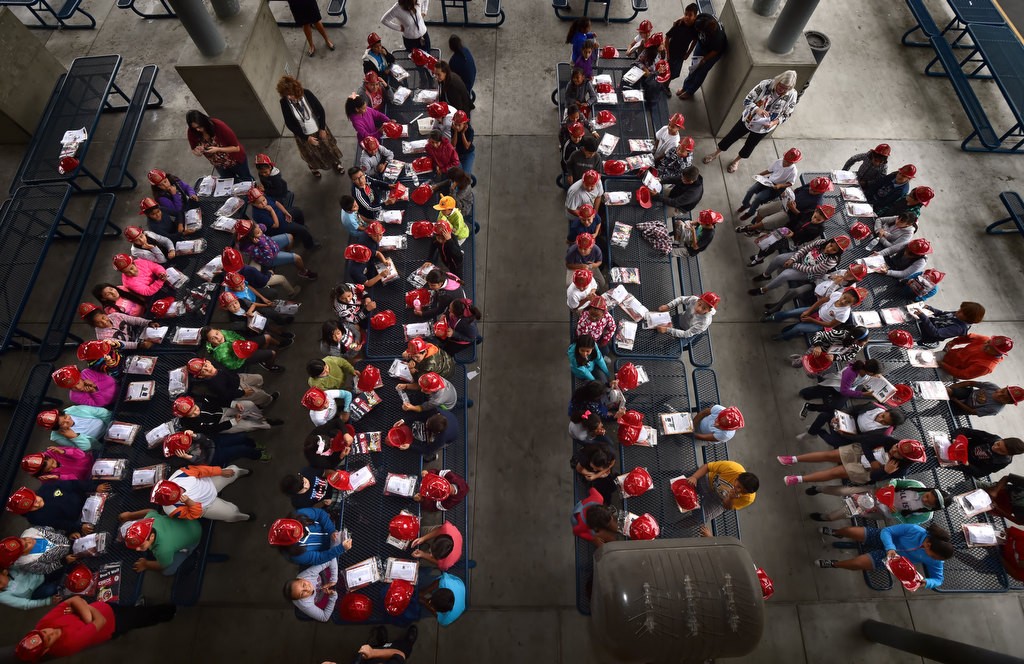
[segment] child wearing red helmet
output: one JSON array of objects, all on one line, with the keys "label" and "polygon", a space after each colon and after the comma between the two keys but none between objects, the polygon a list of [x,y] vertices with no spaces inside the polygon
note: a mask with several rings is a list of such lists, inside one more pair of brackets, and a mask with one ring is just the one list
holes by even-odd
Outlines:
[{"label": "child wearing red helmet", "polygon": [[[756,501],[756,493],[759,488],[759,479],[755,474],[748,472],[740,463],[733,461],[718,461],[704,464],[684,480],[695,488],[703,511],[705,523],[710,522],[728,510],[739,510],[749,506]],[[706,525],[701,528],[701,536],[710,536],[710,530]]]},{"label": "child wearing red helmet", "polygon": [[737,431],[745,426],[745,421],[739,409],[735,406],[727,407],[717,404],[699,411],[694,417],[693,423],[694,431],[694,437],[698,440],[714,443],[721,442],[726,442],[732,439]]},{"label": "child wearing red helmet", "polygon": [[759,173],[761,180],[755,180],[754,184],[748,189],[743,198],[740,206],[736,211],[740,216],[741,221],[746,220],[755,215],[759,206],[779,197],[785,190],[790,188],[798,181],[799,171],[796,165],[802,158],[802,152],[796,148],[791,148],[784,153],[783,157],[772,162],[767,169]]},{"label": "child wearing red helmet", "polygon": [[715,308],[720,301],[720,297],[716,293],[709,291],[698,296],[686,295],[678,297],[666,304],[658,307],[658,312],[668,312],[680,307],[677,320],[678,328],[674,324],[657,326],[657,331],[683,340],[683,344],[687,346],[695,337],[708,329],[717,310]]},{"label": "child wearing red helmet", "polygon": [[[421,483],[418,491],[414,494],[413,499],[420,504],[422,510],[430,512],[441,512],[453,509],[465,500],[470,490],[469,486],[466,480],[453,471],[448,469],[438,471],[428,470],[421,471]],[[457,553],[461,555],[461,546]],[[457,557],[452,561],[453,565]]]},{"label": "child wearing red helmet", "polygon": [[954,377],[963,380],[971,380],[990,374],[1013,347],[1013,340],[1005,336],[996,336],[992,337],[970,333],[950,340],[944,347],[945,353],[939,361],[939,368]]},{"label": "child wearing red helmet", "polygon": [[591,272],[598,285],[599,290],[603,290],[608,286],[601,269],[603,261],[603,252],[597,245],[593,236],[587,233],[582,233],[576,237],[576,241],[568,247],[565,258],[566,276],[566,284],[571,283],[576,270],[585,269]]},{"label": "child wearing red helmet", "polygon": [[458,395],[456,388],[450,381],[436,373],[422,373],[415,383],[401,383],[397,385],[396,389],[409,392],[422,392],[426,399],[419,404],[403,403],[402,409],[408,411],[430,413],[436,410],[452,410],[456,406]]},{"label": "child wearing red helmet", "polygon": [[946,389],[950,397],[949,401],[955,412],[970,416],[983,417],[998,414],[1007,405],[1018,405],[1024,398],[1024,388],[1017,386],[1000,387],[993,382],[968,380],[970,381],[959,381],[950,385]]},{"label": "child wearing red helmet", "polygon": [[923,588],[933,589],[942,585],[943,579],[944,561],[953,557],[954,549],[949,532],[934,522],[927,529],[915,524],[900,524],[880,529],[869,527],[848,527],[837,529],[821,527],[820,532],[827,536],[847,539],[861,543],[862,550],[868,551],[848,560],[819,559],[815,562],[818,567],[826,569],[844,569],[855,571],[883,570],[887,561],[901,556],[923,566],[925,573]]}]

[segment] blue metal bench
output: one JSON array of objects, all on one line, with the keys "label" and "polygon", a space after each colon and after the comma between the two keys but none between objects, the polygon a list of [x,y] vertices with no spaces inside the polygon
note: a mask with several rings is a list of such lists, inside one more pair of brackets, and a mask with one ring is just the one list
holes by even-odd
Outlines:
[{"label": "blue metal bench", "polygon": [[[692,376],[696,412],[720,403],[720,397],[716,373],[712,370],[704,368],[698,368],[693,371]],[[728,510],[712,521],[711,527],[715,536],[728,536],[740,538],[740,532],[738,516],[735,510]],[[704,463],[729,460],[727,443],[704,444]]]},{"label": "blue metal bench", "polygon": [[[155,65],[146,65],[141,71],[135,90],[129,103],[105,173],[102,179],[102,186],[105,191],[135,189],[138,183],[128,170],[129,162],[134,149],[146,110],[152,108],[157,108],[162,105],[163,99],[154,87],[159,68]],[[125,186],[124,182],[126,177],[131,186]],[[150,102],[151,96],[155,96],[155,101]]]},{"label": "blue metal bench", "polygon": [[581,17],[588,16],[590,4],[604,4],[604,13],[602,19],[606,23],[626,23],[630,22],[637,17],[640,13],[648,10],[648,0],[630,0],[630,7],[633,12],[629,16],[610,18],[609,13],[611,2],[607,0],[583,0],[584,4],[584,8],[581,15],[571,15],[566,12],[571,11],[569,0],[552,0],[551,3],[557,17],[563,21],[570,21]]},{"label": "blue metal bench", "polygon": [[226,554],[210,553],[214,523],[208,519],[201,520],[202,532],[200,543],[179,568],[174,577],[171,593],[171,602],[178,606],[193,606],[199,601],[205,576],[207,563],[212,563],[226,562],[229,558]]},{"label": "blue metal bench", "polygon": [[48,398],[46,394],[51,382],[50,376],[54,369],[53,363],[41,363],[33,366],[18,401],[5,398],[3,403],[16,406],[7,429],[0,452],[0,494],[9,496],[14,481],[20,470],[20,461],[24,454],[30,439],[36,430],[36,416],[44,404],[59,408],[63,403],[56,399]]},{"label": "blue metal bench", "polygon": [[[32,29],[93,29],[96,25],[95,18],[81,7],[82,0],[59,0],[55,4],[47,0],[0,0],[0,6],[18,6],[25,7],[34,17],[38,21],[38,25],[30,24],[25,27]],[[69,23],[68,19],[77,14],[81,14],[88,20],[88,24],[74,23]],[[43,16],[52,16],[56,23],[47,23]]]},{"label": "blue metal bench", "polygon": [[116,237],[120,235],[120,229],[109,220],[115,201],[115,195],[111,193],[103,193],[98,196],[86,227],[79,240],[75,255],[69,270],[67,280],[54,307],[52,317],[40,343],[39,354],[41,361],[56,361],[63,350],[66,341],[69,336],[73,339],[76,345],[84,340],[70,332],[71,325],[77,320],[77,306],[80,301],[101,242],[104,237]]},{"label": "blue metal bench", "polygon": [[[505,14],[502,8],[502,0],[485,0],[484,11],[484,17],[498,20],[490,22],[469,21],[468,6],[470,0],[441,0],[442,17],[441,21],[426,21],[426,25],[444,25],[454,27],[483,27],[496,28],[503,24],[505,18]],[[463,17],[461,21],[450,19],[447,14],[448,9],[458,10],[462,9]]]},{"label": "blue metal bench", "polygon": [[[1010,191],[1000,193],[999,197],[1006,209],[1009,216],[1005,218],[988,225],[985,232],[990,235],[1017,233],[1024,235],[1024,201],[1018,193]],[[999,227],[1012,221],[1016,229],[1001,228]]]},{"label": "blue metal bench", "polygon": [[[922,0],[905,0],[907,6],[917,22],[915,26],[906,31],[901,38],[901,43],[906,46],[919,47],[924,47],[931,46],[931,38],[943,35],[942,32],[938,27],[930,13]],[[909,36],[918,31],[922,32],[925,40],[910,40]]]},{"label": "blue metal bench", "polygon": [[[961,71],[961,63],[943,36],[939,35],[930,39],[937,55],[925,68],[925,73],[930,76],[947,76],[974,130],[961,143],[961,150],[975,152],[1015,152],[1016,150],[1001,147],[1002,140],[995,131],[969,81],[970,76]],[[932,66],[940,62],[946,74],[932,70]],[[980,146],[971,146],[974,137],[978,139]]]},{"label": "blue metal bench", "polygon": [[129,9],[142,18],[151,19],[176,18],[176,15],[172,8],[168,5],[166,0],[157,0],[164,9],[164,13],[150,13],[142,11],[136,7],[137,0],[117,0],[116,7],[120,9]]},{"label": "blue metal bench", "polygon": [[[331,0],[326,11],[326,15],[334,17],[340,17],[341,20],[334,21],[330,20],[325,20],[322,22],[325,27],[342,27],[346,25],[348,19],[347,12],[347,0]],[[295,21],[277,21],[277,24],[282,27],[301,27]],[[267,0],[270,1],[281,1],[279,0]]]}]

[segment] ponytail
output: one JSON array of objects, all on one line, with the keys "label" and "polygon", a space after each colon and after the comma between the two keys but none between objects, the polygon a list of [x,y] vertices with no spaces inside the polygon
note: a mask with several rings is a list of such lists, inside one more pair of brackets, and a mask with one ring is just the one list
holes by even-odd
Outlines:
[{"label": "ponytail", "polygon": [[951,541],[951,535],[946,529],[933,522],[927,527],[928,539],[930,546],[931,552],[935,554],[939,559],[944,560],[951,558],[954,554],[954,547]]}]

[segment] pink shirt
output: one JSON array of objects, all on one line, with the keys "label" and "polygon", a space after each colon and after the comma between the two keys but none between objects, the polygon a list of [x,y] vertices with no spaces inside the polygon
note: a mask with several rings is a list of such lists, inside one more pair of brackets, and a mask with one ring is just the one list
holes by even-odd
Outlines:
[{"label": "pink shirt", "polygon": [[91,369],[84,369],[81,373],[82,378],[93,382],[97,387],[96,392],[86,392],[73,390],[69,390],[69,398],[75,404],[104,407],[112,403],[116,397],[117,385],[116,381],[109,376]]},{"label": "pink shirt", "polygon": [[453,549],[451,554],[437,561],[437,565],[440,570],[445,571],[449,570],[461,557],[463,549],[463,537],[458,529],[449,522],[445,521],[438,529],[439,534],[448,535],[453,539]]},{"label": "pink shirt", "polygon": [[91,454],[76,447],[68,447],[61,447],[59,451],[48,450],[42,453],[44,457],[55,459],[59,465],[51,471],[37,477],[42,482],[65,480],[85,480],[91,478],[91,470],[95,460]]},{"label": "pink shirt", "polygon": [[144,308],[141,304],[123,297],[119,297],[116,301],[114,306],[107,305],[103,307],[104,312],[108,314],[118,312],[122,312],[134,316],[139,316],[144,313]]},{"label": "pink shirt", "polygon": [[158,264],[144,259],[135,259],[134,263],[138,270],[138,275],[132,276],[122,273],[122,284],[124,288],[140,295],[147,297],[154,295],[163,285],[165,281],[159,277],[165,274],[165,269]]}]

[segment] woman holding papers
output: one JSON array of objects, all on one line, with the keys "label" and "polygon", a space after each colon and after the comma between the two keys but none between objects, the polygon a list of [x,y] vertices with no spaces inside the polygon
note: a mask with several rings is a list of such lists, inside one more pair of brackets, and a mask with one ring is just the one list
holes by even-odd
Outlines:
[{"label": "woman holding papers", "polygon": [[950,533],[935,523],[926,529],[917,525],[901,524],[882,529],[858,527],[849,527],[837,529],[822,526],[821,533],[827,536],[838,538],[847,538],[861,543],[868,552],[848,560],[832,560],[820,559],[816,561],[817,567],[863,571],[886,569],[885,562],[897,557],[903,557],[923,567],[925,571],[923,587],[933,589],[939,587],[943,581],[944,560],[951,558],[954,553],[954,547],[950,540]]},{"label": "woman holding papers", "polygon": [[[796,438],[801,441],[811,440],[815,436],[819,436],[833,447],[837,448],[851,442],[872,443],[887,442],[895,427],[899,426],[906,421],[906,414],[898,408],[888,408],[883,404],[871,402],[856,405],[846,410],[834,409],[821,411],[806,434],[802,434]],[[825,432],[825,426],[831,426],[832,432]]]},{"label": "woman holding papers", "polygon": [[792,70],[786,70],[774,78],[760,81],[746,96],[741,117],[723,139],[718,142],[717,150],[703,158],[704,164],[709,164],[738,140],[745,137],[745,142],[738,155],[727,167],[728,172],[732,173],[736,171],[742,159],[749,158],[757,144],[766,136],[788,119],[794,110],[798,100],[798,96],[795,87],[798,75]]}]

